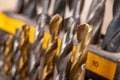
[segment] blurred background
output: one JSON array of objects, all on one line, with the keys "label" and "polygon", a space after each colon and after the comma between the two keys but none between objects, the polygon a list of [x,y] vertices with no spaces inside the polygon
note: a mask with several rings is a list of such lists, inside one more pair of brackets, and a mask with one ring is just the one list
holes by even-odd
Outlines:
[{"label": "blurred background", "polygon": [[[115,0],[107,0],[106,2],[105,15],[105,16],[102,29],[102,34],[105,34],[106,30],[107,27],[112,18],[112,11],[113,1]],[[0,12],[5,11],[15,11],[17,6],[18,0],[0,0]],[[88,10],[92,1],[93,0],[85,0],[85,4],[82,12],[81,19],[81,23],[85,23],[86,17],[88,16],[86,16],[88,12]],[[54,2],[54,0],[50,0],[53,2]],[[67,18],[69,15],[68,13],[68,15]]]}]

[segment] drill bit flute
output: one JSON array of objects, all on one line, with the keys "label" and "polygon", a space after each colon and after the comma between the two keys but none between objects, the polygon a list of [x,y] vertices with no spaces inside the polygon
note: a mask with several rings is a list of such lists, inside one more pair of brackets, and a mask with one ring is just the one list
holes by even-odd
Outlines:
[{"label": "drill bit flute", "polygon": [[53,75],[55,63],[55,60],[57,56],[56,55],[57,43],[58,45],[58,39],[61,27],[62,17],[60,15],[56,14],[57,15],[53,16],[52,20],[51,20],[49,29],[51,37],[49,42],[48,43],[48,47],[46,51],[45,50],[44,61],[43,63],[45,64],[42,65],[43,69],[41,72],[43,72],[39,75],[41,75],[40,78],[42,80],[51,80],[52,79],[53,80]]},{"label": "drill bit flute", "polygon": [[84,79],[79,79],[79,78],[81,75],[82,69],[80,68],[82,64],[84,64],[86,62],[87,54],[87,48],[91,38],[92,32],[92,30],[93,28],[87,24],[82,24],[84,25],[78,26],[77,33],[77,39],[79,43],[79,45],[77,47],[76,53],[73,54],[72,57],[73,55],[73,60],[71,60],[72,66],[71,64],[70,75],[69,76],[70,80],[82,80]]}]

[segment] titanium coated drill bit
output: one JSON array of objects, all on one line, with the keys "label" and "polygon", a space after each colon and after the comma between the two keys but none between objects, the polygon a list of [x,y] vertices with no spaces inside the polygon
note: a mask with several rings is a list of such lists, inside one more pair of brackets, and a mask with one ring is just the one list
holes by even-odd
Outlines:
[{"label": "titanium coated drill bit", "polygon": [[42,72],[41,76],[42,74],[41,79],[42,80],[51,80],[52,79],[53,80],[53,76],[55,63],[56,56],[57,58],[56,52],[58,41],[58,39],[61,28],[62,17],[59,15],[57,14],[54,16],[53,17],[51,20],[49,28],[50,33],[51,37],[49,42],[48,43],[48,47],[46,51],[45,52],[44,63]]},{"label": "titanium coated drill bit", "polygon": [[19,64],[19,71],[20,79],[25,80],[27,79],[28,69],[28,60],[29,46],[29,33],[30,27],[26,25],[23,25],[22,28],[21,38],[20,42],[20,46],[21,56],[19,62],[20,66]]},{"label": "titanium coated drill bit", "polygon": [[76,52],[71,56],[73,56],[73,60],[70,62],[72,63],[69,76],[70,80],[82,80],[80,79],[79,78],[79,77],[82,71],[81,66],[83,64],[86,62],[87,55],[87,51],[88,45],[90,42],[90,41],[92,34],[93,27],[87,24],[82,24],[84,25],[78,26],[77,31],[77,39],[79,43],[78,47],[77,45],[77,49]]},{"label": "titanium coated drill bit", "polygon": [[13,42],[13,36],[12,35],[8,35],[5,42],[5,46],[4,59],[5,62],[4,63],[3,69],[6,75],[10,77],[11,76],[12,62],[12,56]]},{"label": "titanium coated drill bit", "polygon": [[14,64],[13,62],[12,74],[12,78],[16,80],[16,79],[19,80],[19,79],[26,80],[27,78],[28,64],[28,60],[29,46],[29,26],[25,25],[24,26],[23,24],[22,29],[18,29],[17,32],[18,32],[16,36],[17,40],[16,38],[14,45],[15,43],[14,47],[17,47],[12,50],[14,50],[13,59]]},{"label": "titanium coated drill bit", "polygon": [[105,8],[105,4],[106,0],[93,0],[90,7],[87,18],[87,21],[85,21],[89,24],[94,26],[93,34],[92,37],[91,44],[97,44],[99,41],[101,29],[101,27],[103,23]]}]

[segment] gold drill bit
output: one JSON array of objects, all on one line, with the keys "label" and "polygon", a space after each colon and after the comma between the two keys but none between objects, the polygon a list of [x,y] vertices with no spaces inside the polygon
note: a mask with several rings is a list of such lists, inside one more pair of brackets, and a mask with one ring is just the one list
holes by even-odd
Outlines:
[{"label": "gold drill bit", "polygon": [[12,51],[13,45],[12,47],[13,43],[13,36],[12,35],[8,35],[6,40],[5,43],[5,53],[4,54],[5,58],[3,59],[5,59],[5,63],[3,67],[4,69],[5,74],[9,76],[11,76],[11,72],[12,64]]},{"label": "gold drill bit", "polygon": [[82,64],[84,64],[86,61],[87,55],[87,51],[88,45],[90,42],[91,37],[93,28],[87,24],[82,24],[84,25],[78,26],[77,33],[77,39],[79,43],[79,45],[77,47],[76,53],[73,54],[73,61],[71,62],[72,64],[70,72],[70,79],[73,80],[82,80],[80,79],[79,78],[80,74],[81,76],[82,70],[81,68],[80,68]]},{"label": "gold drill bit", "polygon": [[29,46],[29,31],[30,27],[26,25],[25,24],[22,28],[21,36],[19,37],[21,37],[20,42],[20,46],[21,56],[19,62],[19,75],[21,80],[26,80],[27,78],[28,64],[28,60]]},{"label": "gold drill bit", "polygon": [[45,62],[43,72],[41,80],[53,80],[53,75],[55,63],[56,56],[57,58],[56,52],[58,41],[58,39],[61,27],[62,17],[60,15],[56,14],[57,15],[53,16],[52,20],[51,20],[49,29],[51,37],[49,42],[48,43],[48,47],[45,53],[45,60],[44,64]]}]

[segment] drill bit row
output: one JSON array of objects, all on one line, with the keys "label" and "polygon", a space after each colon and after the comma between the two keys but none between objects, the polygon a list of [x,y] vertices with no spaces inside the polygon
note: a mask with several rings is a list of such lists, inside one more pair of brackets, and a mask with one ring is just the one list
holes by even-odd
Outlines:
[{"label": "drill bit row", "polygon": [[[84,9],[84,3],[87,1],[83,0],[73,0],[75,1],[69,0],[54,0],[54,1],[53,0],[27,0],[29,1],[25,3],[25,0],[19,0],[18,11],[18,13],[23,13],[23,14],[32,18],[39,14],[41,14],[48,19],[46,19],[46,22],[49,23],[49,20],[52,15],[59,14],[61,15],[63,19],[62,25],[62,29],[65,33],[66,31],[69,27],[68,25],[69,25],[75,21],[76,23],[76,25],[81,24],[81,16],[80,16],[82,12]],[[103,22],[105,10],[105,4],[106,0],[92,0],[92,2],[89,8],[89,10],[87,14],[87,16],[86,23],[87,23],[94,26],[93,36],[92,37],[91,44],[99,44],[99,41],[101,36],[100,32],[101,34],[101,29]],[[54,2],[53,7],[53,11],[52,12],[50,16],[49,12],[51,10],[52,10],[51,8],[50,10],[50,7],[52,3],[52,1]],[[72,13],[71,14],[67,13],[66,9],[68,6],[68,12]],[[70,16],[66,18],[66,15],[68,15]]]},{"label": "drill bit row", "polygon": [[[61,26],[62,21],[62,17],[58,14],[57,14],[52,17],[50,22],[48,26],[49,26],[49,29],[50,37],[47,44],[47,48],[45,49],[43,49],[42,44],[43,46],[44,36],[45,32],[44,29],[46,22],[46,17],[43,16],[45,15],[39,15],[39,21],[37,26],[35,35],[35,39],[34,43],[31,44],[29,41],[29,37],[30,37],[29,33],[30,27],[26,25],[23,25],[22,28],[20,28],[16,30],[16,34],[15,36],[11,35],[7,35],[5,40],[4,42],[3,57],[1,58],[3,62],[2,69],[1,67],[0,73],[13,80],[67,80],[65,79],[72,80],[76,80],[74,79],[80,80],[84,78],[85,70],[85,64],[87,56],[87,48],[91,38],[93,27],[87,24],[80,25],[76,25],[76,22],[74,22],[70,25],[68,25],[72,27],[70,28],[69,28],[63,36],[64,36],[61,44],[60,52],[57,54],[58,43],[59,35],[60,34],[62,25]],[[74,45],[75,41],[75,37],[77,37],[77,45],[76,50],[74,53],[72,52]]]}]

